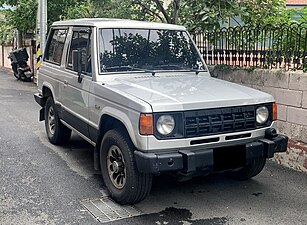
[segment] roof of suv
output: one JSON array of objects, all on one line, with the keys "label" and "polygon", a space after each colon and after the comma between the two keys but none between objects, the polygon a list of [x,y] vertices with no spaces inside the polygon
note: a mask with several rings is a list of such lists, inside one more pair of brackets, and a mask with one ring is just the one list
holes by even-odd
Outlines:
[{"label": "roof of suv", "polygon": [[149,22],[132,20],[119,19],[103,18],[84,18],[82,19],[76,19],[72,20],[58,21],[53,23],[53,26],[92,26],[100,28],[134,28],[143,29],[141,28],[150,29],[156,29],[177,30],[186,30],[186,27],[170,24],[153,22]]}]

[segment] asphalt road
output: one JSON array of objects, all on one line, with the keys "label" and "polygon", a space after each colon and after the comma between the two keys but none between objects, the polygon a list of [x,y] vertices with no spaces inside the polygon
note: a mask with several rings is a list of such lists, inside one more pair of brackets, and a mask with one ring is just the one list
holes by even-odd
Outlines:
[{"label": "asphalt road", "polygon": [[[35,102],[32,94],[36,92],[36,86],[31,83],[25,83],[15,80],[11,74],[0,71],[0,225],[67,224],[101,224],[79,203],[85,199],[97,199],[106,194],[101,175],[93,170],[92,147],[75,134],[68,145],[61,147],[50,145],[46,137],[43,122],[38,123],[38,113],[39,107]],[[122,224],[155,225],[166,224],[173,225],[180,224],[184,225],[193,224],[213,225],[234,224],[307,224],[307,174],[294,171],[278,165],[272,162],[268,162],[263,172],[255,178],[246,182],[237,182],[220,175],[198,178],[186,182],[180,183],[166,176],[155,178],[153,188],[148,198],[134,207],[144,213],[139,216],[107,223],[113,225]]]}]

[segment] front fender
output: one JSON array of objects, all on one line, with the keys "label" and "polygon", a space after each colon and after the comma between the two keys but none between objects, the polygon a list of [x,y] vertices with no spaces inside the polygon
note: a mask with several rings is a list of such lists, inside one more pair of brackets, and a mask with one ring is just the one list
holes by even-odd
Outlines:
[{"label": "front fender", "polygon": [[[101,112],[99,123],[100,126],[101,124],[101,120],[103,115],[107,115],[112,117],[120,121],[126,128],[131,139],[131,140],[135,146],[139,146],[136,136],[135,128],[139,127],[138,126],[138,122],[138,118],[131,118],[124,112],[114,108],[110,107],[104,107]],[[137,124],[136,126],[133,126],[132,122],[131,122],[132,120],[134,124]]]},{"label": "front fender", "polygon": [[56,98],[55,92],[53,86],[48,82],[44,81],[42,84],[42,88],[41,92],[42,90],[42,95],[44,95],[43,91],[44,87],[48,88],[50,90],[55,103],[59,102],[58,101]]}]

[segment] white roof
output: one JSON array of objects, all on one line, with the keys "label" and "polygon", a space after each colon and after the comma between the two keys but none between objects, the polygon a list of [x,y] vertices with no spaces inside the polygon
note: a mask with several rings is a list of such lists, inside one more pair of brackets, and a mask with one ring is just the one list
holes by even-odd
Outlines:
[{"label": "white roof", "polygon": [[52,26],[92,26],[100,28],[136,28],[143,29],[141,28],[150,29],[157,29],[178,30],[186,30],[186,28],[182,26],[170,24],[153,22],[149,22],[132,20],[121,19],[101,18],[82,18],[84,19],[79,19],[60,21],[54,22]]}]

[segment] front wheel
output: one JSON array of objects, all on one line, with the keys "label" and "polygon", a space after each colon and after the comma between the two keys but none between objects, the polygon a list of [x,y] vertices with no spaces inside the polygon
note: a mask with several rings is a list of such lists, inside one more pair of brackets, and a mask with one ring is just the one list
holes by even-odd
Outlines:
[{"label": "front wheel", "polygon": [[112,198],[117,202],[121,204],[133,204],[143,200],[150,192],[152,184],[152,175],[150,174],[139,173],[136,164],[134,156],[134,147],[128,135],[117,130],[110,130],[105,135],[102,141],[100,149],[100,160],[102,176],[106,186]]},{"label": "front wheel", "polygon": [[62,124],[58,116],[58,112],[56,110],[53,98],[52,97],[48,97],[45,107],[45,125],[46,131],[49,141],[53,144],[58,145],[67,143],[69,141],[71,134],[71,130]]},{"label": "front wheel", "polygon": [[245,166],[237,171],[233,172],[230,172],[229,176],[234,179],[237,180],[244,181],[242,180],[247,180],[259,174],[263,169],[265,165],[266,161],[266,159],[264,158],[259,158],[253,160]]}]

